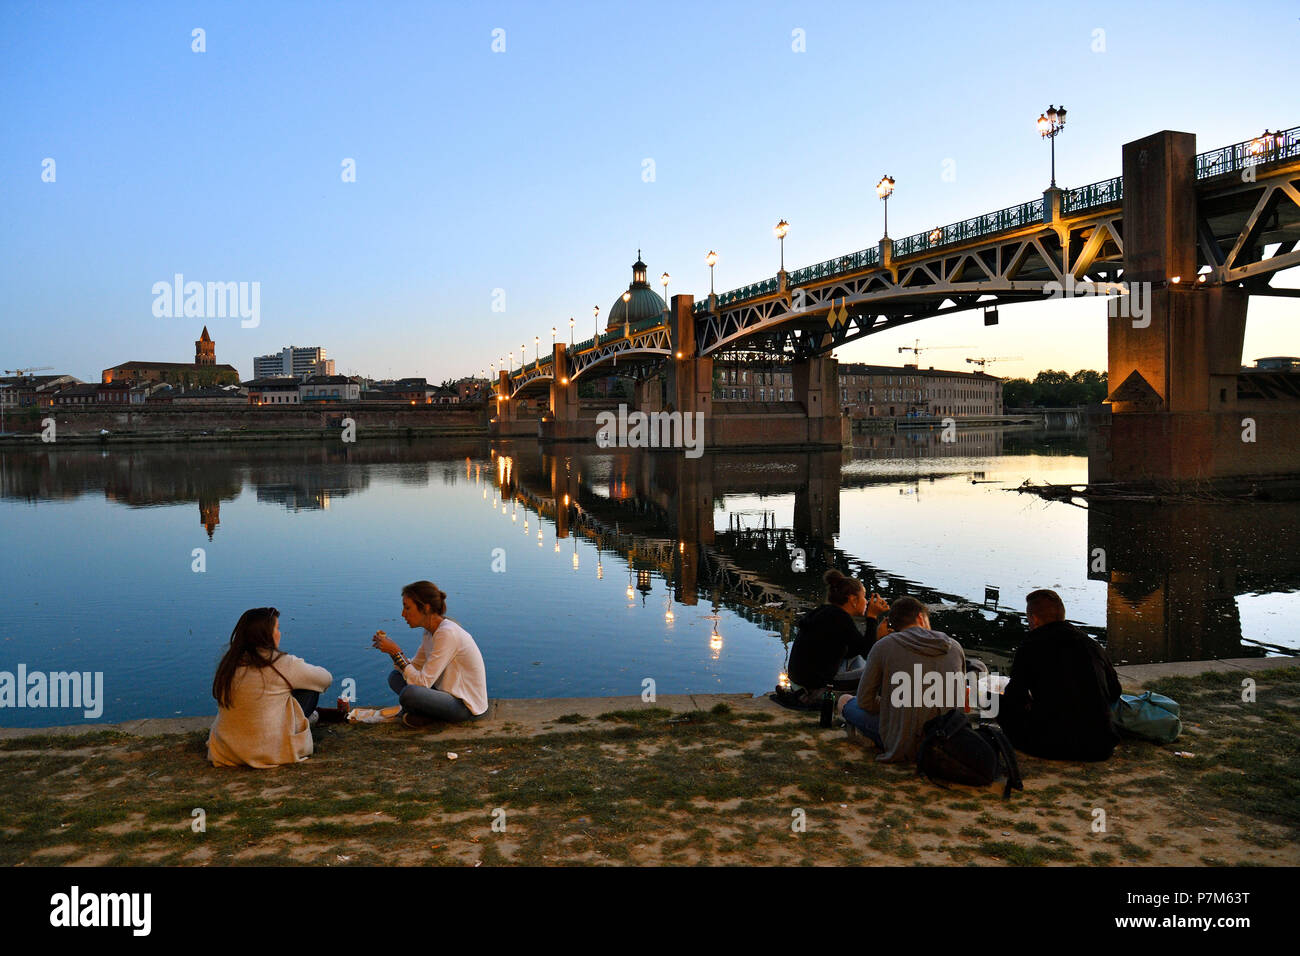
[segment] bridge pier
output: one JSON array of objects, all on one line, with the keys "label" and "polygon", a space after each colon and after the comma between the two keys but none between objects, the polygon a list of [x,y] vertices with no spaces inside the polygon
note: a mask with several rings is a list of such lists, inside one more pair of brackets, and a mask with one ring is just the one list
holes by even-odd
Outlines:
[{"label": "bridge pier", "polygon": [[710,435],[710,420],[713,416],[713,359],[697,355],[693,295],[673,295],[668,318],[672,353],[667,364],[667,393],[672,409],[684,414],[700,412],[704,415],[706,440]]},{"label": "bridge pier", "polygon": [[556,370],[556,377],[551,380],[549,391],[549,414],[545,415],[538,435],[545,440],[570,441],[589,437],[590,428],[584,430],[579,420],[579,401],[577,384],[567,377],[567,346],[558,342],[553,345],[552,369]]},{"label": "bridge pier", "polygon": [[1124,145],[1124,281],[1128,291],[1116,301],[1108,320],[1109,409],[1094,414],[1090,436],[1089,480],[1093,482],[1186,482],[1285,474],[1300,471],[1300,451],[1292,437],[1300,423],[1300,408],[1293,404],[1252,405],[1240,403],[1237,395],[1249,293],[1235,286],[1197,283],[1197,206],[1194,135],[1166,130]]},{"label": "bridge pier", "polygon": [[511,397],[511,384],[507,370],[501,370],[498,374],[497,391],[491,403],[495,406],[489,422],[489,430],[492,437],[497,438],[520,437],[536,437],[538,433],[537,419],[520,416],[520,403],[518,399]]}]

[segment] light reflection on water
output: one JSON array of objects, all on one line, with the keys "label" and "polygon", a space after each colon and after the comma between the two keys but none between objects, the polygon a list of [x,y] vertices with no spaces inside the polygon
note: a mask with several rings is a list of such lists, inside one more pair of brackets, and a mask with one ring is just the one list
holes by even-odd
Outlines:
[{"label": "light reflection on water", "polygon": [[[211,712],[211,671],[242,609],[269,604],[282,609],[283,648],[329,668],[338,682],[351,676],[363,702],[387,701],[387,659],[370,648],[370,635],[382,627],[411,650],[418,639],[399,618],[401,585],[428,577],[448,592],[450,614],[475,635],[488,662],[490,694],[497,697],[635,695],[651,677],[658,693],[766,691],[781,669],[795,609],[820,599],[820,575],[834,562],[889,596],[912,592],[938,607],[934,622],[992,663],[1005,665],[1024,631],[1018,612],[1026,591],[1046,585],[1061,592],[1070,615],[1107,642],[1117,662],[1247,656],[1300,646],[1283,624],[1295,615],[1300,505],[1097,505],[1091,510],[1009,491],[1027,479],[1061,484],[1085,480],[1086,465],[1080,437],[985,430],[963,432],[956,447],[938,444],[933,433],[861,436],[850,454],[709,455],[694,461],[675,455],[462,440],[370,443],[80,448],[0,453],[0,529],[4,542],[0,669],[104,671],[107,701],[102,721]],[[79,721],[69,710],[4,709],[0,726],[38,726]],[[192,571],[196,547],[205,550],[206,572]],[[792,547],[805,554],[804,570],[792,567]]]}]

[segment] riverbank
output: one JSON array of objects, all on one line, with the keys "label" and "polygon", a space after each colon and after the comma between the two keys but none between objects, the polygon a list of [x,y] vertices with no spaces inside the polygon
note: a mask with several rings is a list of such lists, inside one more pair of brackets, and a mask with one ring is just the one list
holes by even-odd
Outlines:
[{"label": "riverbank", "polygon": [[51,444],[108,444],[273,441],[341,439],[344,419],[354,424],[349,441],[381,437],[487,437],[486,411],[480,406],[422,406],[382,402],[356,402],[321,405],[248,406],[152,406],[117,408],[109,406],[72,406],[53,409],[24,409],[7,416],[8,433],[0,436],[0,447],[47,447]]},{"label": "riverbank", "polygon": [[[211,768],[205,761],[206,718],[86,729],[77,737],[53,731],[13,733],[0,744],[0,865],[443,863],[806,864],[991,863],[1089,865],[1293,865],[1300,861],[1300,667],[1251,660],[1125,668],[1126,689],[1143,682],[1183,703],[1184,736],[1167,747],[1127,739],[1106,764],[1081,765],[1020,758],[1026,789],[1003,802],[1000,788],[937,787],[907,767],[882,765],[840,730],[822,730],[812,714],[791,712],[749,695],[684,695],[646,703],[637,698],[495,701],[490,716],[476,725],[410,730],[394,724],[317,726],[315,755],[302,764],[265,771]],[[1256,681],[1254,702],[1241,701],[1245,678]]]}]

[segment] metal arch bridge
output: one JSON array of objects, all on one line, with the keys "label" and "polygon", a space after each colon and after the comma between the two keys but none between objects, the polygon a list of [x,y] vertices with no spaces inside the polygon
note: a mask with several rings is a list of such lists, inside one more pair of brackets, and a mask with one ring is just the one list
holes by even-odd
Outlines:
[{"label": "metal arch bridge", "polygon": [[[1123,176],[1059,193],[1059,208],[1052,209],[1045,197],[828,260],[696,302],[693,308],[696,355],[706,356],[743,345],[801,357],[824,354],[852,340],[924,319],[1006,303],[1039,301],[1058,284],[1075,283],[1076,293],[1116,294],[1124,289]],[[1300,264],[1300,126],[1196,155],[1198,201],[1197,276],[1180,277],[1204,286],[1242,284],[1252,295],[1297,295],[1296,290],[1272,288],[1270,281],[1278,272]],[[653,319],[579,343],[569,350],[561,377],[573,380],[599,366],[625,361],[658,362],[674,353],[667,319]],[[511,398],[526,387],[554,381],[551,356],[508,373]]]}]

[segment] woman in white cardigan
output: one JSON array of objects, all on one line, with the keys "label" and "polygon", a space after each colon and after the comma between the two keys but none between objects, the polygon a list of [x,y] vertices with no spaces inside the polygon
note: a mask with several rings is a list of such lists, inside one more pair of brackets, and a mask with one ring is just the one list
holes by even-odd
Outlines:
[{"label": "woman in white cardigan", "polygon": [[332,675],[326,670],[278,650],[281,636],[276,608],[257,608],[244,612],[233,631],[229,647],[219,665],[213,683],[213,695],[220,707],[208,740],[208,759],[216,766],[246,765],[265,768],[306,760],[313,752],[310,715],[314,713],[319,695],[331,685]]},{"label": "woman in white cardigan", "polygon": [[488,713],[488,701],[484,663],[477,644],[468,632],[446,617],[446,594],[430,581],[417,581],[402,588],[403,609],[401,614],[410,628],[423,628],[424,632],[420,648],[413,659],[407,659],[399,646],[381,630],[374,635],[372,645],[391,657],[395,668],[389,675],[389,685],[398,695],[403,709],[402,722],[409,727],[423,727],[435,722],[460,722],[477,719]]}]

